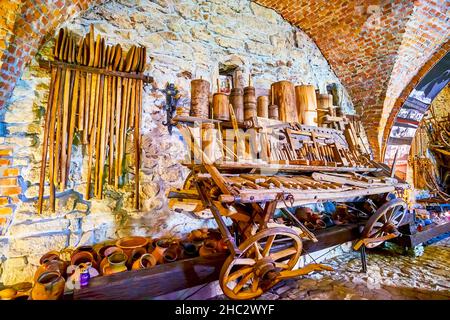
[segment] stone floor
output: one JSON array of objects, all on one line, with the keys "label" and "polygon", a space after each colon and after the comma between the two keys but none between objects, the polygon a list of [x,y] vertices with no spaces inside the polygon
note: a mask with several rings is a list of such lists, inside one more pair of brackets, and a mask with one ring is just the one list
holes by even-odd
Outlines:
[{"label": "stone floor", "polygon": [[[422,256],[416,257],[401,255],[390,249],[379,249],[368,252],[368,274],[361,273],[361,263],[359,253],[355,252],[346,253],[325,262],[334,268],[333,272],[325,272],[312,274],[298,279],[286,281],[277,285],[258,299],[280,300],[411,300],[450,299],[450,237],[425,248]],[[216,298],[225,299],[224,295]]]}]

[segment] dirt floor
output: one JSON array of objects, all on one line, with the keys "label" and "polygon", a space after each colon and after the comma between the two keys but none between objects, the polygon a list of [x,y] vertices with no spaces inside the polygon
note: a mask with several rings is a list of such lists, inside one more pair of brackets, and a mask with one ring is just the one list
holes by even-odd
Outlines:
[{"label": "dirt floor", "polygon": [[[450,238],[448,238],[425,248],[422,256],[414,257],[400,254],[391,249],[382,248],[368,252],[368,269],[366,274],[361,272],[361,264],[359,252],[352,252],[344,254],[327,261],[326,264],[332,266],[336,271],[316,273],[297,279],[286,281],[277,285],[258,299],[281,300],[413,300],[450,299]],[[223,295],[215,299],[226,299]]]}]

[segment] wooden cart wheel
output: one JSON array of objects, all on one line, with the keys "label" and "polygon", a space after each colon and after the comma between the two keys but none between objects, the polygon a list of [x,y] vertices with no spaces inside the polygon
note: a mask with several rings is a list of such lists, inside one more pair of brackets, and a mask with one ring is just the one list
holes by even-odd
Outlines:
[{"label": "wooden cart wheel", "polygon": [[[302,243],[301,239],[296,232],[289,228],[285,227],[275,227],[263,230],[247,239],[239,246],[240,254],[235,256],[233,255],[227,258],[221,270],[219,281],[224,294],[231,299],[241,300],[246,299],[251,299],[259,296],[280,281],[277,277],[294,268],[300,256],[302,249]],[[282,249],[278,249],[273,246],[275,238],[277,242],[282,240],[286,244]]]},{"label": "wooden cart wheel", "polygon": [[195,177],[196,177],[196,173],[193,173],[195,172],[191,170],[185,180],[185,181],[183,185],[183,189],[186,190],[195,189],[195,186],[193,182]]},{"label": "wooden cart wheel", "polygon": [[[407,205],[405,201],[400,198],[398,198],[387,202],[380,207],[378,209],[369,219],[366,224],[362,232],[362,238],[379,238],[387,235],[393,233],[397,233],[397,228],[400,224],[405,216]],[[385,241],[380,241],[378,242],[373,242],[366,245],[367,248],[373,248],[383,243]]]}]

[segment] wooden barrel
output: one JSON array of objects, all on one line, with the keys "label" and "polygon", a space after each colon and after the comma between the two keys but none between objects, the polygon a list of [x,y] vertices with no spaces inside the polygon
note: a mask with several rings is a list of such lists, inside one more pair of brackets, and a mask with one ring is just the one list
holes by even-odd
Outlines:
[{"label": "wooden barrel", "polygon": [[300,85],[295,87],[296,105],[297,112],[298,116],[300,122],[304,124],[305,114],[306,111],[316,112],[317,108],[317,104],[316,95],[315,89],[313,85]]},{"label": "wooden barrel", "polygon": [[215,93],[213,96],[213,119],[222,120],[228,121],[230,119],[229,108],[229,98],[227,94],[223,93]]},{"label": "wooden barrel", "polygon": [[278,106],[276,105],[271,105],[268,107],[269,117],[270,119],[279,120]]},{"label": "wooden barrel", "polygon": [[257,116],[260,117],[266,118],[270,117],[268,115],[269,99],[268,96],[261,96],[257,98]]},{"label": "wooden barrel", "polygon": [[296,108],[295,95],[295,90],[294,86],[291,82],[287,81],[280,81],[272,84],[272,90],[274,97],[274,103],[272,104],[278,105],[279,109],[278,108],[279,116],[279,120],[286,122],[298,122],[298,117]]},{"label": "wooden barrel", "polygon": [[190,115],[195,117],[204,118],[209,118],[209,104],[210,84],[208,81],[201,79],[196,79],[191,81],[191,106]]},{"label": "wooden barrel", "polygon": [[[212,123],[203,123],[202,126],[202,147],[204,154],[210,161],[214,161],[216,145],[215,147],[215,133],[214,124]],[[202,160],[205,161],[205,159]]]},{"label": "wooden barrel", "polygon": [[255,88],[253,87],[245,87],[244,90],[244,120],[246,120],[257,116],[257,101],[255,93]]},{"label": "wooden barrel", "polygon": [[323,117],[327,115],[332,115],[333,106],[332,102],[333,100],[332,95],[326,94],[317,94],[316,99],[317,97],[317,121],[319,126],[323,126]]},{"label": "wooden barrel", "polygon": [[237,121],[239,122],[243,122],[244,120],[244,92],[242,88],[236,87],[237,88],[232,88],[230,93],[229,100],[233,107]]}]

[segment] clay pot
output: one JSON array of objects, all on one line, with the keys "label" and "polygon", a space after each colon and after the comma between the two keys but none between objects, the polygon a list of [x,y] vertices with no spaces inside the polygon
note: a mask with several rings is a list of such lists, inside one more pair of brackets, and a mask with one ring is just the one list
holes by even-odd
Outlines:
[{"label": "clay pot", "polygon": [[103,274],[106,275],[122,272],[129,270],[127,268],[126,263],[128,259],[127,255],[123,253],[115,253],[106,258],[108,259],[108,263],[104,266],[103,270]]},{"label": "clay pot", "polygon": [[34,280],[35,282],[40,276],[40,275],[46,272],[58,272],[61,276],[65,277],[66,275],[67,263],[63,261],[59,260],[51,260],[43,264],[37,269],[35,273]]},{"label": "clay pot", "polygon": [[199,251],[199,255],[202,257],[209,257],[215,255],[217,252],[217,247],[218,241],[214,239],[209,239],[204,242],[204,244],[200,247]]},{"label": "clay pot", "polygon": [[77,251],[79,252],[74,252],[74,253],[71,258],[71,264],[74,265],[78,265],[81,263],[91,262],[94,266],[95,261],[94,257],[90,252],[86,251]]},{"label": "clay pot", "polygon": [[32,300],[56,300],[60,298],[64,293],[65,281],[59,272],[49,271],[51,272],[45,272],[40,275],[35,284],[31,292],[31,296]]},{"label": "clay pot", "polygon": [[111,246],[104,250],[103,255],[106,258],[114,253],[124,253],[124,251],[116,246]]},{"label": "clay pot", "polygon": [[183,244],[182,242],[183,252],[183,256],[186,257],[194,257],[198,255],[198,249],[196,245],[190,242],[184,242]]},{"label": "clay pot", "polygon": [[228,251],[228,245],[226,244],[224,239],[220,239],[217,243],[217,244],[216,248],[218,252],[223,252]]},{"label": "clay pot", "polygon": [[322,229],[326,228],[326,224],[323,220],[319,219],[318,218],[315,222],[316,226],[316,229]]},{"label": "clay pot", "polygon": [[17,295],[10,300],[29,300],[30,298],[28,294],[19,294],[21,295]]},{"label": "clay pot", "polygon": [[116,246],[122,249],[125,254],[129,257],[131,257],[132,253],[133,250],[137,248],[144,248],[146,247],[148,243],[148,239],[144,237],[135,236],[131,236],[129,237],[125,237],[120,239],[116,242]]},{"label": "clay pot", "polygon": [[311,220],[311,216],[313,213],[312,209],[311,209],[307,207],[300,207],[296,209],[295,214],[296,218],[301,222],[305,222],[308,221],[312,222]]},{"label": "clay pot", "polygon": [[181,245],[174,244],[176,245],[172,245],[164,252],[163,257],[165,263],[168,263],[176,261],[180,257],[182,253],[182,248],[179,246]]},{"label": "clay pot", "polygon": [[60,260],[60,256],[59,252],[55,251],[52,251],[48,252],[41,257],[39,263],[40,261],[40,265],[42,265],[47,262],[49,261],[56,260]]},{"label": "clay pot", "polygon": [[147,253],[146,249],[142,247],[141,247],[133,250],[129,258],[128,259],[127,264],[130,268],[132,266],[135,261],[139,260],[141,256]]},{"label": "clay pot", "polygon": [[72,256],[78,253],[79,252],[87,252],[91,253],[92,256],[95,261],[97,261],[98,257],[97,253],[92,246],[85,245],[87,246],[81,246],[76,249],[75,250],[72,254]]},{"label": "clay pot", "polygon": [[156,265],[158,263],[157,262],[154,256],[151,254],[146,253],[146,254],[143,255],[137,260],[133,263],[132,270],[144,269],[152,267]]},{"label": "clay pot", "polygon": [[203,241],[204,240],[208,237],[208,233],[209,233],[208,229],[198,229],[191,231],[189,235],[188,234],[188,239],[193,242]]},{"label": "clay pot", "polygon": [[172,242],[168,239],[158,239],[160,240],[156,241],[154,250],[152,252],[153,255],[156,259],[158,263],[163,263],[164,259],[164,252],[170,247],[171,243]]}]

